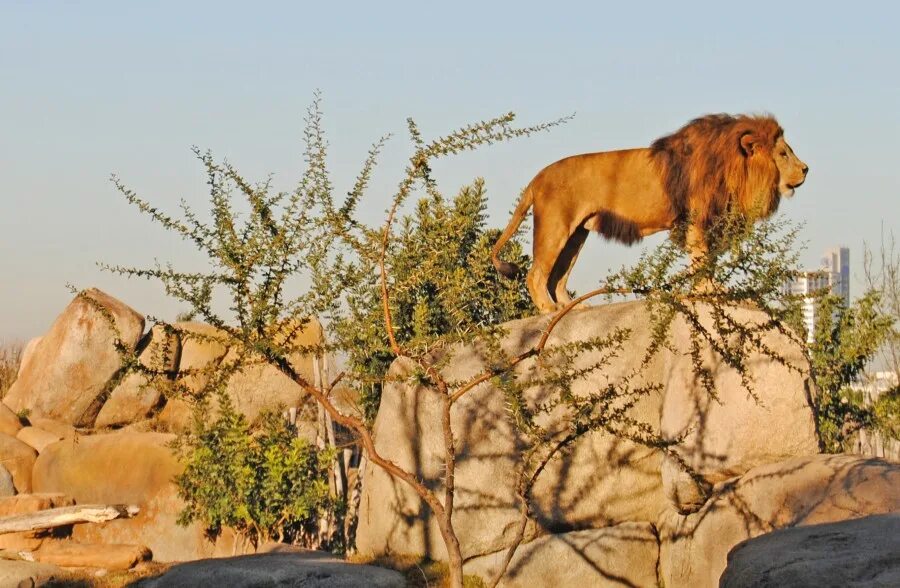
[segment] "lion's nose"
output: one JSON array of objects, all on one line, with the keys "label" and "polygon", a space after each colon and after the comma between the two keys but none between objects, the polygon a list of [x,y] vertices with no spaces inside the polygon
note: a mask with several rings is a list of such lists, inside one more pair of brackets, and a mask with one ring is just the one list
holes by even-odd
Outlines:
[{"label": "lion's nose", "polygon": [[806,175],[809,169],[808,165],[804,163],[802,165],[802,172],[805,176]]}]

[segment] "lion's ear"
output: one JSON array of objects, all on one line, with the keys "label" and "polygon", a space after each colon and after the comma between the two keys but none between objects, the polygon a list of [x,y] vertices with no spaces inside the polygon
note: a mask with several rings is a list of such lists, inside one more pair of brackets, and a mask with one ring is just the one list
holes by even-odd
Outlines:
[{"label": "lion's ear", "polygon": [[740,138],[740,145],[743,152],[746,156],[751,156],[754,154],[757,144],[756,139],[752,132],[749,131],[742,134]]}]

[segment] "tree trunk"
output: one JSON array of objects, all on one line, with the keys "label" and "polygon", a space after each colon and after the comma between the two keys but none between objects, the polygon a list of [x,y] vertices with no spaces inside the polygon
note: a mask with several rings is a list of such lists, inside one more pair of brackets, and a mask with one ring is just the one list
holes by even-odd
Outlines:
[{"label": "tree trunk", "polygon": [[457,537],[450,521],[444,519],[444,517],[438,517],[438,525],[448,553],[449,585],[452,588],[463,588],[463,559],[461,553],[459,541]]}]

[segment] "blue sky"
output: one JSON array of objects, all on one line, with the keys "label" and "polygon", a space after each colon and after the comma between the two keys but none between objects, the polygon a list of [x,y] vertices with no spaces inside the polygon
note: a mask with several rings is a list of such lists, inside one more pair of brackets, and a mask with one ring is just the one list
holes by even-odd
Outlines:
[{"label": "blue sky", "polygon": [[[323,92],[332,170],[339,193],[347,189],[370,143],[386,132],[396,133],[379,168],[372,197],[363,210],[372,223],[379,221],[408,151],[403,132],[410,115],[428,136],[513,109],[525,125],[577,112],[575,121],[550,133],[479,151],[436,168],[447,195],[478,175],[487,179],[492,225],[503,226],[521,188],[546,164],[570,154],[644,145],[705,112],[772,112],[779,118],[795,151],[811,166],[808,182],[780,209],[791,219],[804,222],[805,262],[813,264],[823,249],[837,243],[850,246],[854,274],[859,275],[863,242],[877,245],[882,230],[900,232],[900,75],[899,9],[889,2],[615,3],[453,3],[334,2],[308,9],[297,2],[34,2],[4,0],[0,8],[0,339],[23,339],[43,333],[71,296],[64,285],[99,286],[142,312],[170,318],[181,309],[154,284],[126,280],[98,271],[95,261],[145,266],[156,258],[194,267],[200,262],[188,244],[176,240],[124,203],[107,180],[112,172],[162,208],[174,211],[180,197],[201,206],[206,201],[202,174],[189,146],[207,147],[255,179],[274,172],[277,187],[290,188],[300,172],[302,116],[316,88]],[[592,238],[572,276],[575,288],[589,288],[610,269],[634,260],[641,251]]]}]

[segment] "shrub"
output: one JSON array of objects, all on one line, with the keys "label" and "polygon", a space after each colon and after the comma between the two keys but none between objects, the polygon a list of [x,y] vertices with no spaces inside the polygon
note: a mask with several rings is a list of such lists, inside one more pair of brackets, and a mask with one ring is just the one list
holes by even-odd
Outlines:
[{"label": "shrub", "polygon": [[818,427],[824,451],[841,452],[850,436],[862,427],[874,424],[874,414],[871,407],[866,405],[862,394],[851,387],[857,381],[868,363],[876,354],[891,332],[894,319],[880,311],[881,296],[878,291],[870,290],[848,307],[844,306],[840,297],[830,294],[822,296],[817,305],[817,323],[815,327],[814,340],[809,349],[813,374],[818,390],[816,401]]},{"label": "shrub", "polygon": [[315,534],[319,517],[341,507],[331,499],[328,483],[328,471],[334,455],[332,450],[319,451],[304,440],[297,437],[296,429],[275,412],[262,413],[255,427],[250,426],[243,415],[236,411],[227,395],[221,393],[218,397],[219,416],[210,424],[206,424],[202,416],[209,403],[198,410],[192,433],[177,440],[176,448],[186,461],[185,470],[174,480],[187,507],[178,516],[182,526],[198,520],[206,527],[210,536],[216,537],[224,526],[231,527],[246,541],[254,545],[273,540],[310,545]]}]

